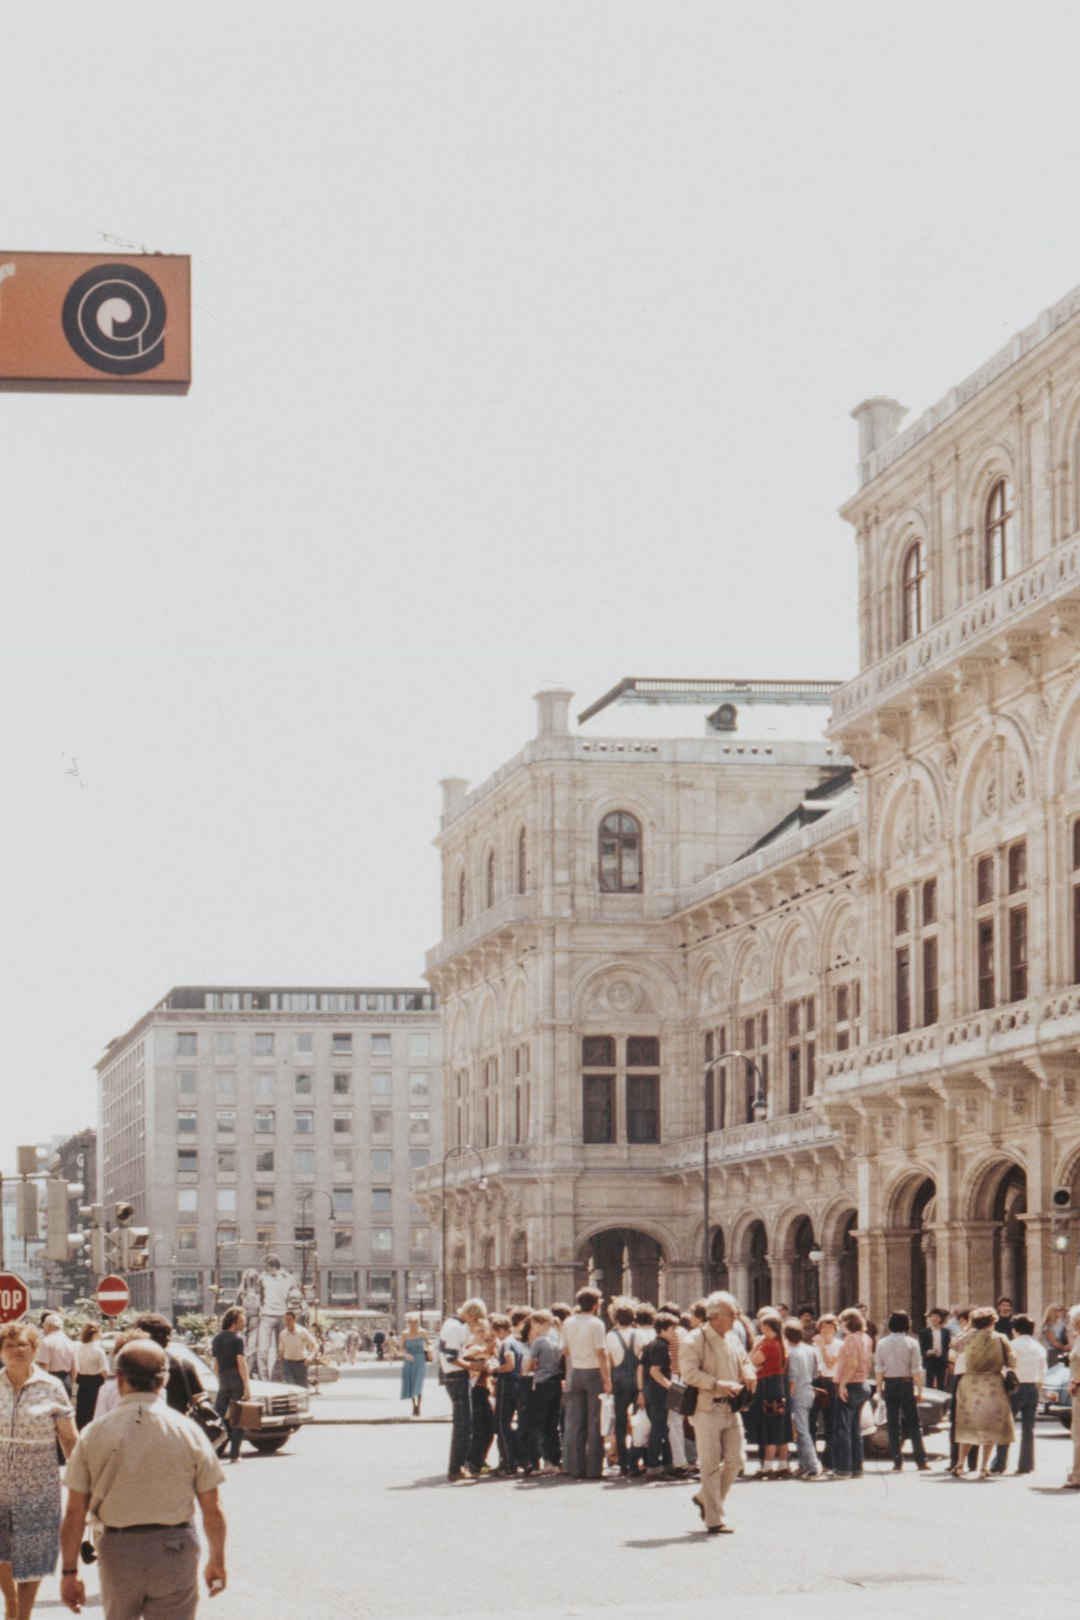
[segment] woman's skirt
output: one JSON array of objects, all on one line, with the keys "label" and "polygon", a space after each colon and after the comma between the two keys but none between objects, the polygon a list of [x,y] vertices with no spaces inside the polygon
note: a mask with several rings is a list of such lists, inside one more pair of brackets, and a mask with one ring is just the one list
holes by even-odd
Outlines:
[{"label": "woman's skirt", "polygon": [[[759,1381],[758,1388],[760,1399],[760,1422],[759,1443],[764,1446],[778,1446],[787,1444],[791,1439],[791,1425],[786,1393],[786,1382],[783,1375],[772,1375]],[[778,1412],[769,1410],[778,1406],[782,1409]]]},{"label": "woman's skirt", "polygon": [[959,1381],[956,1397],[956,1440],[959,1445],[1008,1445],[1016,1440],[1010,1400],[1000,1372],[966,1372]]},{"label": "woman's skirt", "polygon": [[105,1381],[104,1374],[81,1375],[77,1381],[75,1413],[76,1425],[81,1432],[93,1419],[98,1394]]}]

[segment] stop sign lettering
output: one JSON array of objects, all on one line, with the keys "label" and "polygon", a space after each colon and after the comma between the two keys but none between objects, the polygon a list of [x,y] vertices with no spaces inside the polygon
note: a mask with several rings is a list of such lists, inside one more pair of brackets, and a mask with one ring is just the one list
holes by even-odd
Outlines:
[{"label": "stop sign lettering", "polygon": [[28,1311],[30,1302],[29,1290],[23,1279],[12,1273],[0,1273],[0,1324],[20,1319]]}]

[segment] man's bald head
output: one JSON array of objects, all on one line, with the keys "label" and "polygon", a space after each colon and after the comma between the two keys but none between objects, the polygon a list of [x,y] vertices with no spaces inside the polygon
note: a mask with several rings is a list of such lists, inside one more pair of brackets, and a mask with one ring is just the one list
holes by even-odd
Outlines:
[{"label": "man's bald head", "polygon": [[128,1392],[158,1392],[164,1385],[168,1372],[168,1358],[164,1350],[150,1338],[128,1342],[119,1353],[116,1362],[116,1372]]}]

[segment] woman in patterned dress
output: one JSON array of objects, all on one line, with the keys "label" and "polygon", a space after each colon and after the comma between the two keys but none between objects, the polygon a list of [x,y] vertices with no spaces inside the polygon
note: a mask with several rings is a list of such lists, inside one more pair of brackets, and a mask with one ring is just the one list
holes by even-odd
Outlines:
[{"label": "woman in patterned dress", "polygon": [[998,1445],[1006,1446],[1016,1441],[1010,1400],[1003,1376],[1007,1368],[1015,1368],[1015,1357],[1010,1343],[1004,1336],[993,1332],[998,1318],[991,1307],[981,1307],[971,1312],[972,1332],[965,1346],[965,1373],[959,1384],[957,1396],[956,1439],[963,1457],[965,1447],[976,1444],[982,1447],[981,1479],[989,1479],[992,1453]]},{"label": "woman in patterned dress", "polygon": [[4,1596],[6,1620],[29,1620],[41,1578],[54,1572],[58,1554],[61,1501],[56,1452],[57,1440],[68,1457],[77,1441],[70,1399],[58,1380],[33,1363],[41,1339],[35,1326],[24,1321],[0,1327],[0,1480],[0,1591]]}]

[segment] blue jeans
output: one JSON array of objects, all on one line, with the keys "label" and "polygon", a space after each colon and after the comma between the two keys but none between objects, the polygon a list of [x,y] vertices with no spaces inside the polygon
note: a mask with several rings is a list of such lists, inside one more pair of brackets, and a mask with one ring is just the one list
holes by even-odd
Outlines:
[{"label": "blue jeans", "polygon": [[650,1378],[644,1390],[646,1410],[651,1423],[646,1460],[648,1468],[657,1468],[671,1464],[671,1454],[668,1436],[668,1412],[666,1402],[666,1390]]},{"label": "blue jeans", "polygon": [[[230,1403],[243,1400],[243,1380],[239,1372],[225,1371],[220,1375],[219,1386],[214,1404],[219,1415],[227,1422],[226,1414]],[[239,1456],[244,1437],[244,1430],[239,1427],[230,1427],[228,1444],[230,1459],[235,1462]]]},{"label": "blue jeans", "polygon": [[884,1397],[886,1408],[890,1449],[894,1463],[901,1462],[904,1433],[910,1439],[914,1458],[917,1464],[921,1465],[927,1462],[913,1381],[909,1379],[885,1377],[884,1382]]},{"label": "blue jeans", "polygon": [[452,1433],[448,1473],[452,1476],[459,1473],[467,1461],[472,1437],[472,1418],[470,1385],[467,1373],[445,1374],[444,1385],[452,1405]]},{"label": "blue jeans", "polygon": [[862,1407],[870,1396],[870,1386],[864,1382],[852,1382],[846,1388],[847,1400],[842,1402],[837,1395],[837,1406],[833,1442],[833,1469],[836,1474],[861,1476],[863,1469],[863,1445],[860,1421]]},{"label": "blue jeans", "polygon": [[[1034,1460],[1035,1423],[1039,1396],[1039,1385],[1032,1383],[1020,1383],[1010,1398],[1011,1409],[1020,1426],[1020,1450],[1016,1472],[1025,1473],[1033,1472]],[[1003,1444],[996,1449],[991,1471],[997,1473],[1004,1473],[1007,1464],[1008,1446]]]},{"label": "blue jeans", "polygon": [[308,1365],[304,1360],[290,1360],[282,1358],[280,1363],[282,1371],[282,1381],[287,1384],[306,1388],[309,1384]]},{"label": "blue jeans", "polygon": [[814,1443],[811,1424],[814,1410],[814,1388],[810,1386],[796,1387],[795,1393],[791,1396],[790,1407],[796,1435],[798,1462],[801,1469],[807,1474],[819,1473],[821,1468]]}]

